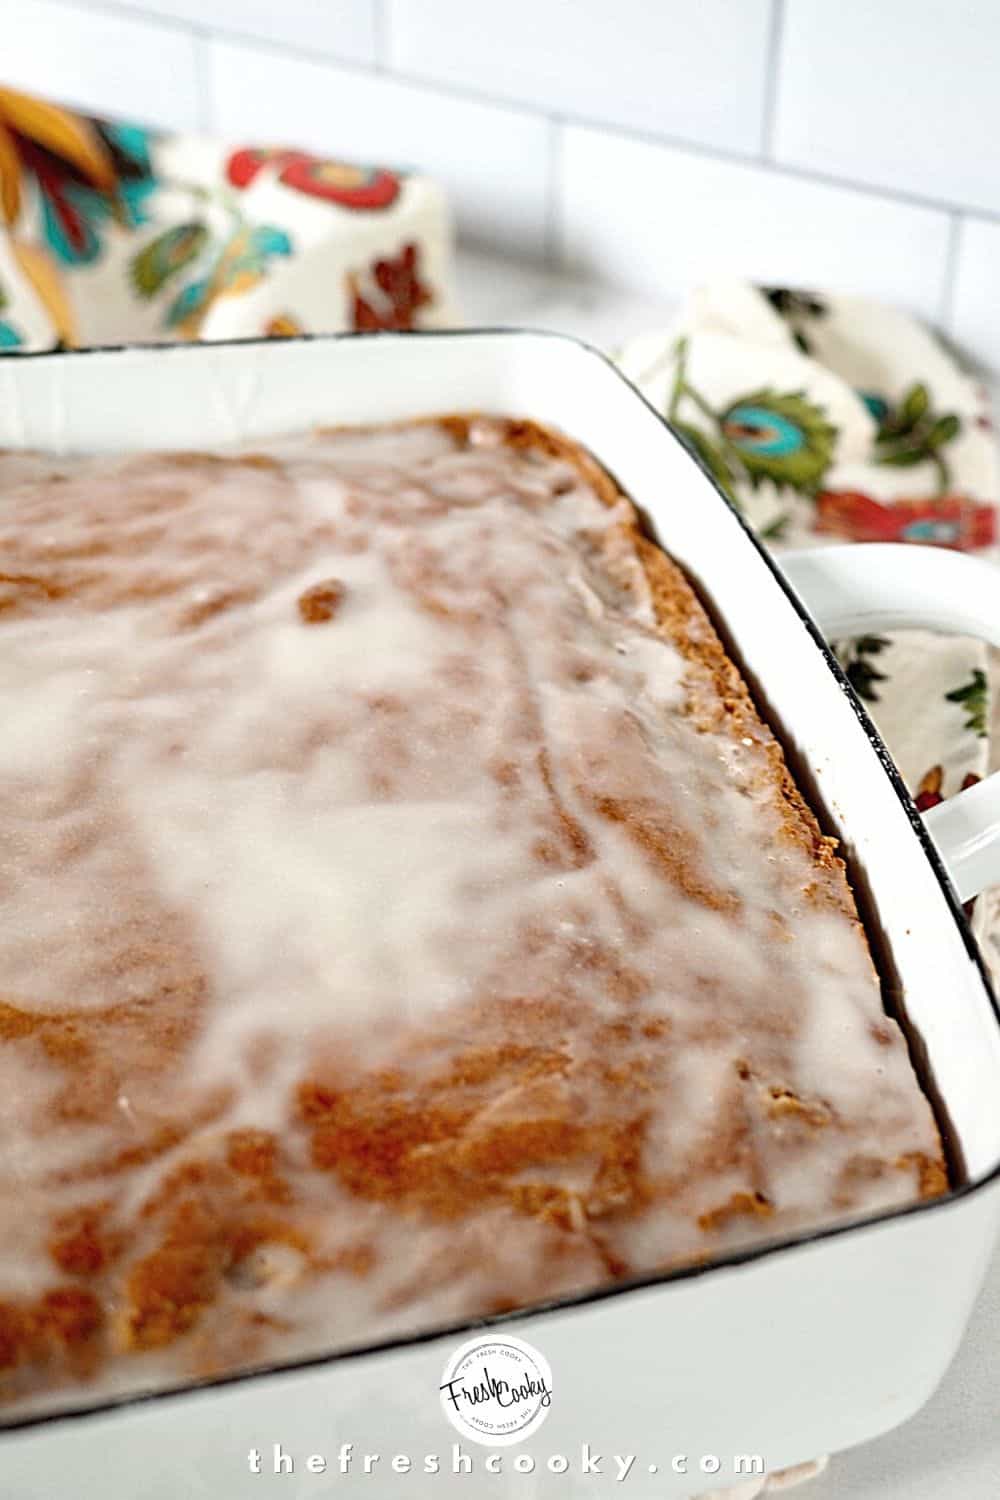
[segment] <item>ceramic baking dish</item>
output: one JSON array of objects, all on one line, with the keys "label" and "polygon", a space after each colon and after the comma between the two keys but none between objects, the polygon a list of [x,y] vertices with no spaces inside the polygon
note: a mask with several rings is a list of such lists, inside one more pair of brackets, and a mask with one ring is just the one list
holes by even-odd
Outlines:
[{"label": "ceramic baking dish", "polygon": [[[905,1023],[964,1169],[963,1183],[945,1199],[730,1255],[706,1266],[626,1284],[493,1321],[542,1350],[551,1367],[555,1391],[548,1420],[524,1447],[539,1458],[535,1474],[484,1472],[486,1449],[476,1452],[476,1478],[450,1472],[454,1433],[442,1415],[438,1392],[445,1361],[470,1330],[453,1328],[184,1391],[22,1423],[0,1433],[0,1493],[8,1500],[185,1500],[191,1497],[386,1495],[459,1489],[478,1495],[594,1495],[616,1482],[581,1473],[580,1451],[636,1456],[623,1487],[636,1496],[676,1497],[734,1482],[734,1456],[754,1453],[775,1469],[868,1440],[911,1416],[935,1389],[963,1334],[1000,1222],[1000,1017],[959,902],[999,874],[996,839],[997,791],[989,781],[945,805],[930,837],[869,720],[846,684],[791,577],[824,627],[837,633],[914,623],[984,635],[1000,643],[1000,602],[993,571],[966,558],[910,548],[827,549],[784,561],[785,578],[662,420],[600,354],[553,335],[483,331],[27,356],[0,361],[0,445],[70,451],[216,444],[326,423],[386,420],[469,409],[524,415],[557,426],[589,448],[642,508],[652,529],[701,591],[829,830],[842,839],[889,988],[905,998]],[[388,1468],[391,1454],[442,1454],[441,1473],[413,1482]],[[338,1472],[335,1455],[344,1442],[385,1456],[381,1473]],[[269,1473],[273,1443],[297,1459],[296,1476]],[[548,1455],[568,1455],[570,1471],[556,1476],[543,1467]],[[698,1472],[695,1454],[720,1458],[711,1480]],[[312,1453],[331,1459],[325,1477],[304,1470]],[[251,1476],[246,1455],[262,1450],[264,1473]],[[675,1472],[679,1454],[693,1456],[687,1473]]]}]

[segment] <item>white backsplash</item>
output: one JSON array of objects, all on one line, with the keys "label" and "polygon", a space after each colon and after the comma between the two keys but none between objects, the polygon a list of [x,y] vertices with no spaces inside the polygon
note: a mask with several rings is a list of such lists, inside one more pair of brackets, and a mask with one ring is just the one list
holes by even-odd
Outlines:
[{"label": "white backsplash", "polygon": [[0,80],[87,107],[181,129],[209,129],[251,143],[303,144],[346,155],[424,166],[447,184],[464,237],[673,302],[695,281],[723,269],[767,280],[818,284],[894,300],[941,326],[985,364],[1000,370],[1000,153],[1000,6],[993,0],[567,0],[509,0],[496,8],[470,0],[5,0]]}]

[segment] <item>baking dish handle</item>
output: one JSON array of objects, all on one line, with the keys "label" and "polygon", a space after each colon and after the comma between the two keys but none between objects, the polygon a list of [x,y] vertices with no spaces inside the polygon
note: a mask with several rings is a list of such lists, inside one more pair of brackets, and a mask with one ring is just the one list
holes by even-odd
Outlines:
[{"label": "baking dish handle", "polygon": [[[824,635],[830,639],[910,627],[980,638],[1000,648],[1000,571],[992,564],[954,552],[905,544],[876,543],[797,550],[781,554],[778,561],[787,579]],[[990,885],[1000,883],[1000,773],[996,773],[929,810],[924,820],[961,900],[966,901]]]}]

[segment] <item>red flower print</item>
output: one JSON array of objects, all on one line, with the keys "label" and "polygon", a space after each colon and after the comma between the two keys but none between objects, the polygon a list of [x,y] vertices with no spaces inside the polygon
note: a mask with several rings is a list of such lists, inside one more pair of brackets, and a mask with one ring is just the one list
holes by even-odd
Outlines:
[{"label": "red flower print", "polygon": [[816,530],[861,542],[878,541],[916,542],[959,550],[970,550],[991,545],[996,537],[996,515],[993,507],[964,496],[950,495],[934,498],[881,502],[862,492],[821,491],[816,497]]},{"label": "red flower print", "polygon": [[370,298],[362,293],[356,277],[350,277],[348,283],[353,301],[352,318],[354,331],[398,330],[403,331],[413,329],[416,311],[434,301],[430,289],[421,282],[419,274],[419,255],[417,245],[406,244],[395,259],[378,259],[370,269],[378,294]]},{"label": "red flower print", "polygon": [[[923,813],[945,800],[941,792],[943,773],[941,765],[934,765],[921,779],[915,799],[916,808]],[[977,784],[982,778],[975,773],[969,771],[963,778],[960,790],[965,790]]]},{"label": "red flower print", "polygon": [[918,810],[923,813],[938,805],[944,800],[941,791],[943,776],[943,768],[939,765],[935,765],[928,770],[922,778],[914,800]]},{"label": "red flower print", "polygon": [[242,148],[231,154],[226,164],[226,177],[231,185],[242,190],[250,186],[261,172],[268,166],[283,165],[296,154],[292,151],[275,148]]},{"label": "red flower print", "polygon": [[280,183],[302,193],[353,210],[379,210],[389,207],[397,198],[401,189],[400,177],[385,168],[367,168],[322,158],[307,152],[285,148],[241,148],[230,156],[226,166],[226,176],[231,185],[240,189],[248,188],[265,169],[275,169]]}]

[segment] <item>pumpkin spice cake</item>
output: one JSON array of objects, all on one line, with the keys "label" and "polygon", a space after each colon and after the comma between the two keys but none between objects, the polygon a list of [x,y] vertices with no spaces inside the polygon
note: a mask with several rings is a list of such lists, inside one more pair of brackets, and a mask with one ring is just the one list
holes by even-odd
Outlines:
[{"label": "pumpkin spice cake", "polygon": [[458,417],[390,427],[317,432],[227,453],[165,453],[70,461],[0,454],[0,1409],[0,1420],[366,1343],[566,1295],[943,1192],[948,1183],[935,1121],[881,992],[844,872],[683,574],[641,533],[631,504],[581,448],[528,422]]}]

